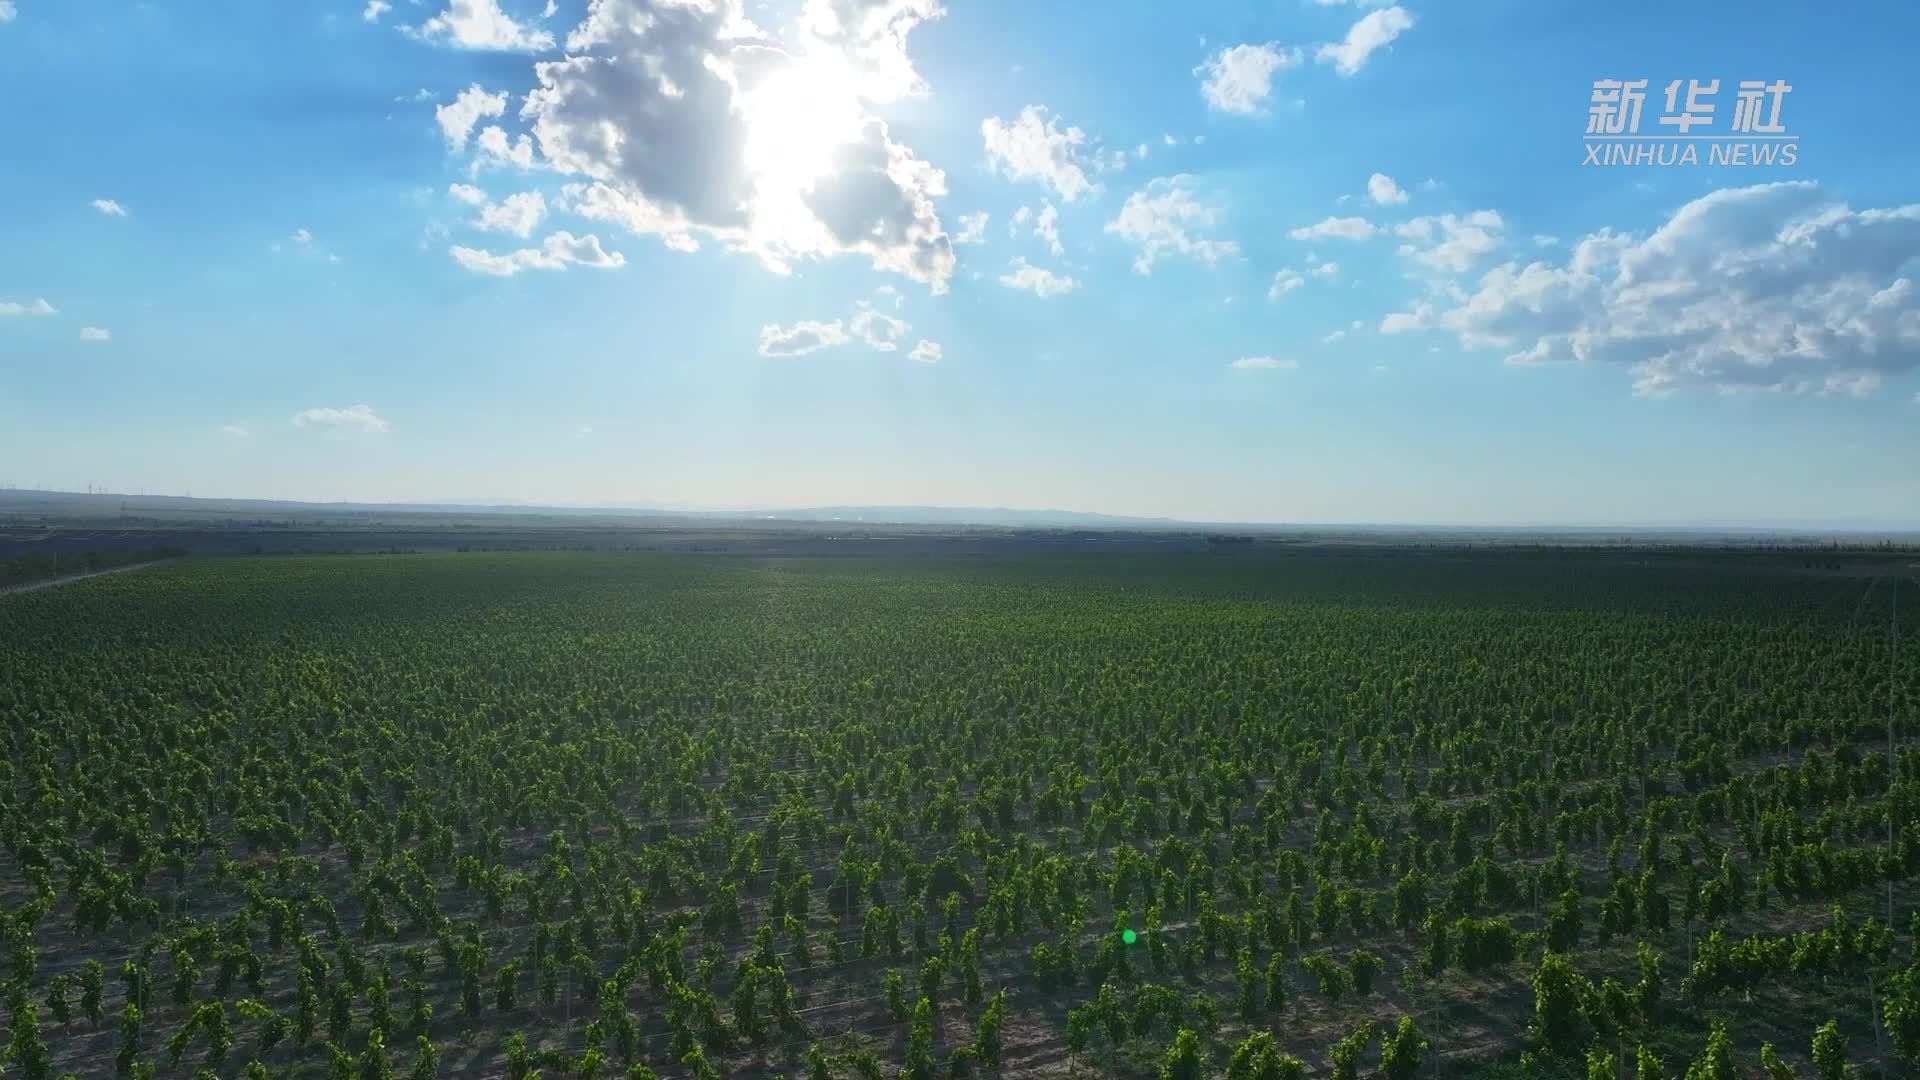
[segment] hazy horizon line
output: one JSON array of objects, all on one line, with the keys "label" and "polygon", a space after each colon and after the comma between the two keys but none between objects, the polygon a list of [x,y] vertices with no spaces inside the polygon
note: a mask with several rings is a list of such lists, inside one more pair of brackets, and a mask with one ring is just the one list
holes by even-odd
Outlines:
[{"label": "hazy horizon line", "polygon": [[[474,510],[497,512],[544,512],[723,516],[742,517],[862,512],[873,513],[918,511],[945,515],[986,514],[1011,516],[1104,519],[1120,524],[1129,523],[1200,528],[1311,529],[1604,531],[1655,530],[1674,532],[1774,532],[1799,531],[1920,535],[1920,522],[1883,522],[1870,519],[1614,520],[1551,521],[1535,520],[1228,520],[1065,508],[897,503],[733,506],[715,505],[616,503],[545,503],[498,497],[474,497],[467,499],[319,499],[264,496],[202,495],[155,492],[82,491],[0,485],[0,496],[42,496],[108,500],[158,499],[204,503],[259,503],[318,508],[364,507],[423,513]],[[891,521],[869,517],[855,518],[863,524],[924,524],[908,520]],[[994,522],[954,520],[942,524],[990,524]]]}]

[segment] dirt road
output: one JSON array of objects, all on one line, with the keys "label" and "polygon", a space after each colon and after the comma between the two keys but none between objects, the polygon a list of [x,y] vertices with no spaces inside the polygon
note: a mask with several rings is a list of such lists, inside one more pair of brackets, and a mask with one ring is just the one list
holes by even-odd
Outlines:
[{"label": "dirt road", "polygon": [[84,573],[64,576],[7,587],[0,587],[0,597],[42,589],[102,576],[138,570],[172,560],[166,559],[157,559]]}]

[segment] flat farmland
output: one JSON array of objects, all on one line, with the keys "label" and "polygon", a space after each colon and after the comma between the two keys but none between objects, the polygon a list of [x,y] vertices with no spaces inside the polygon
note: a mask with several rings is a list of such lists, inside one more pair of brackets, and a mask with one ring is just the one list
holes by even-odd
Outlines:
[{"label": "flat farmland", "polygon": [[1755,1075],[1764,1058],[1808,1076],[1838,1053],[1866,1073],[1920,1070],[1920,731],[1920,590],[1910,556],[1832,561],[1818,553],[1273,549],[1220,552],[809,558],[645,552],[537,552],[192,558],[0,598],[0,966],[8,1076],[1015,1077],[1560,1076]]}]

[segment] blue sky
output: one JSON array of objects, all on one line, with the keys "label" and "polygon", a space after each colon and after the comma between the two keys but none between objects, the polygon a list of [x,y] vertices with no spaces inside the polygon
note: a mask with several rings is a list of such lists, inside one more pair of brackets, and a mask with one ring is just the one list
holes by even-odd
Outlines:
[{"label": "blue sky", "polygon": [[[1920,11],[1907,4],[1576,5],[1532,2],[936,3],[931,0],[596,0],[389,0],[192,1],[14,0],[0,4],[0,89],[12,103],[0,165],[0,484],[313,499],[507,498],[552,504],[729,507],[900,504],[1042,507],[1269,522],[1920,524],[1920,146],[1911,137],[1909,60]],[[1648,79],[1640,133],[1657,133],[1670,80],[1721,80],[1711,131],[1729,134],[1738,80],[1786,81],[1780,117],[1798,152],[1794,166],[1583,167],[1594,80]]]}]

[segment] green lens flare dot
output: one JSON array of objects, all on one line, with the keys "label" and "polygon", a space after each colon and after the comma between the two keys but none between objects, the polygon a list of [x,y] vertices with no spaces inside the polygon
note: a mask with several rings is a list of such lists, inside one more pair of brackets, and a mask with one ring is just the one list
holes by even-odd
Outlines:
[{"label": "green lens flare dot", "polygon": [[1123,942],[1128,945],[1134,944],[1138,937],[1133,929],[1124,929],[1122,933]]}]

